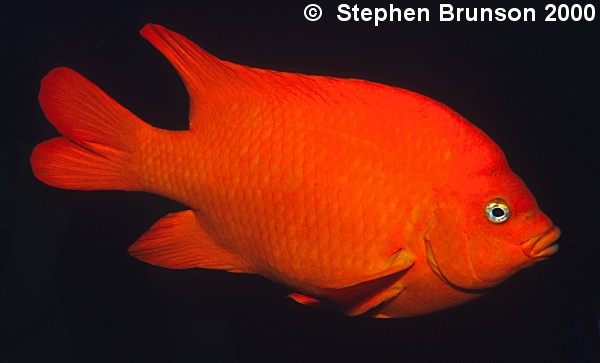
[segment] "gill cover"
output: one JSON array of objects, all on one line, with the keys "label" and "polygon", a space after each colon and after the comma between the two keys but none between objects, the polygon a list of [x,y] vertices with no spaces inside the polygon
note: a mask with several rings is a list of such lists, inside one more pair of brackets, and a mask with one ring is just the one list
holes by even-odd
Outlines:
[{"label": "gill cover", "polygon": [[440,197],[437,201],[433,217],[425,236],[425,244],[429,266],[438,277],[451,286],[466,289],[479,289],[489,287],[495,284],[479,279],[474,271],[469,257],[466,219],[462,208],[458,208],[446,198]]}]

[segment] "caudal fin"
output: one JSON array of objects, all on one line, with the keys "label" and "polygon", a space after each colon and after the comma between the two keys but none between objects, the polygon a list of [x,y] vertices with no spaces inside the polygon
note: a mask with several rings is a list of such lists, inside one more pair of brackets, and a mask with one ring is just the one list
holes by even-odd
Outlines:
[{"label": "caudal fin", "polygon": [[137,141],[143,133],[148,132],[151,127],[115,101],[95,85],[76,72],[68,68],[55,68],[42,81],[39,97],[40,105],[47,118],[63,136],[43,142],[36,146],[30,160],[35,176],[45,183],[59,188],[85,190],[139,190],[138,177],[132,164],[134,148],[139,145]]}]

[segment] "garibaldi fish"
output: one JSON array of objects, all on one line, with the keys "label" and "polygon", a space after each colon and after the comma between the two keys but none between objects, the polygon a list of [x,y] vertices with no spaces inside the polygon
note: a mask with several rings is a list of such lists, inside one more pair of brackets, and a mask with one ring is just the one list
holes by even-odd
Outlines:
[{"label": "garibaldi fish", "polygon": [[159,25],[148,24],[140,33],[172,63],[184,82],[190,97],[189,130],[172,131],[155,128],[130,112],[81,75],[68,68],[53,69],[42,81],[39,100],[44,113],[62,136],[38,144],[30,159],[35,176],[46,184],[64,189],[145,191],[163,196],[189,206],[189,210],[170,214],[159,220],[128,249],[131,255],[150,264],[176,269],[203,268],[258,274],[294,289],[290,296],[299,303],[332,307],[350,315],[362,314],[377,317],[402,317],[432,312],[470,300],[518,271],[557,252],[560,231],[542,211],[521,179],[511,171],[502,151],[487,135],[451,109],[431,99],[411,91],[357,79],[347,79],[263,70],[219,60],[182,36]]}]

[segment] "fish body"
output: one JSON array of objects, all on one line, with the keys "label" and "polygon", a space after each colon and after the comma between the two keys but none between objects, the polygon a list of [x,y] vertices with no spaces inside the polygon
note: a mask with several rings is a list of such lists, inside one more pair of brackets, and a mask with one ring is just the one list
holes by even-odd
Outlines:
[{"label": "fish body", "polygon": [[510,169],[500,148],[485,134],[448,107],[411,91],[361,80],[306,75],[258,69],[219,60],[180,35],[157,25],[147,25],[140,33],[176,67],[190,95],[190,128],[184,131],[161,130],[145,123],[75,71],[65,68],[54,69],[43,79],[39,97],[44,114],[63,136],[39,144],[32,153],[31,164],[37,178],[55,187],[83,190],[109,189],[151,192],[186,204],[191,209],[168,215],[154,224],[129,250],[130,254],[145,262],[170,268],[207,268],[258,274],[298,291],[289,296],[302,304],[332,306],[349,315],[363,314],[378,317],[402,317],[435,311],[478,297],[483,289],[497,284],[519,270],[556,252],[559,230],[539,209],[527,187]]}]

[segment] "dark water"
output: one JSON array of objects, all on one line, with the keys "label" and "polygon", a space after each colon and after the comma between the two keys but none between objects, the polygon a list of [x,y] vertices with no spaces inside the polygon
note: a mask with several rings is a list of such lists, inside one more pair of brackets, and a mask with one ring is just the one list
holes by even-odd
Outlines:
[{"label": "dark water", "polygon": [[[0,24],[2,43],[1,85],[3,97],[0,154],[0,361],[12,362],[263,361],[347,361],[600,362],[598,329],[599,297],[598,239],[599,95],[599,22],[543,23],[543,6],[535,23],[439,23],[436,18],[437,3],[413,2],[431,8],[433,19],[427,23],[385,23],[376,28],[370,23],[341,23],[335,17],[337,3],[321,1],[326,15],[317,23],[308,23],[301,14],[307,2],[219,2],[120,2],[105,1],[25,2],[3,6]],[[57,134],[44,118],[36,99],[40,79],[54,66],[68,66],[78,70],[143,119],[163,128],[185,129],[188,96],[171,66],[136,33],[147,22],[157,22],[184,34],[222,59],[265,68],[368,79],[408,88],[444,102],[478,125],[502,146],[514,170],[526,181],[542,208],[563,230],[560,253],[549,261],[522,272],[475,302],[427,316],[395,320],[351,319],[329,312],[306,308],[284,298],[289,290],[258,277],[203,270],[175,271],[148,266],[128,256],[125,249],[156,220],[184,206],[143,193],[62,191],[47,187],[33,178],[27,160],[33,145]]]}]

